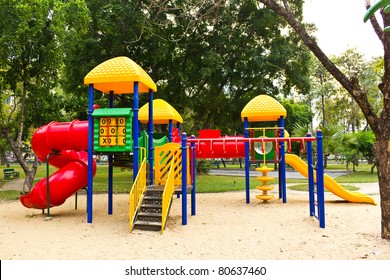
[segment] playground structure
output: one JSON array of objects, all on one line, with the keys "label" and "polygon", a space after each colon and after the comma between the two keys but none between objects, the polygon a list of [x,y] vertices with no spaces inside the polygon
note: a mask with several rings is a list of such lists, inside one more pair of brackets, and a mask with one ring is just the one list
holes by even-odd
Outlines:
[{"label": "playground structure", "polygon": [[[250,203],[249,166],[251,151],[257,142],[263,150],[267,143],[272,143],[279,167],[279,198],[287,203],[286,182],[286,163],[308,178],[309,191],[310,215],[319,218],[320,227],[325,227],[324,194],[324,186],[337,195],[353,202],[375,203],[371,198],[363,194],[348,192],[324,174],[322,162],[322,136],[319,130],[316,136],[294,137],[285,138],[284,123],[286,112],[282,105],[270,96],[264,95],[257,96],[246,105],[241,114],[244,125],[244,136],[220,136],[220,131],[216,130],[203,131],[196,139],[193,135],[188,139],[186,133],[180,133],[180,125],[183,121],[179,113],[164,100],[153,98],[157,88],[152,79],[138,64],[126,57],[117,57],[104,62],[93,69],[84,77],[84,82],[88,87],[89,102],[88,107],[88,121],[75,121],[68,123],[53,122],[38,129],[33,137],[32,146],[39,160],[47,162],[61,169],[48,178],[43,179],[32,189],[31,193],[20,198],[23,205],[30,208],[44,209],[60,205],[70,196],[87,185],[87,222],[92,224],[93,202],[93,179],[96,169],[93,154],[108,155],[108,215],[113,214],[113,168],[118,158],[132,156],[133,182],[129,195],[129,222],[130,232],[134,228],[163,231],[165,226],[174,193],[181,194],[182,208],[182,224],[187,225],[187,193],[191,193],[191,215],[196,215],[196,158],[245,158],[246,203]],[[274,130],[278,133],[277,137],[251,137],[249,122],[278,121],[278,126]],[[285,142],[290,149],[292,142],[300,142],[302,148],[306,149],[308,156],[308,165],[299,158],[285,153]],[[114,108],[114,94],[133,94],[133,108]],[[94,108],[94,93],[95,89],[108,95],[108,108]],[[168,137],[154,138],[154,124],[168,124]],[[264,184],[257,188],[264,192],[257,197],[265,201],[272,199],[268,194],[269,186]],[[317,172],[313,171],[312,141],[317,141]],[[265,164],[256,170],[263,173],[259,181],[265,182],[270,180],[266,174],[270,169]],[[149,93],[149,102],[139,109],[139,93]],[[140,123],[147,124],[147,132],[141,132]]]}]

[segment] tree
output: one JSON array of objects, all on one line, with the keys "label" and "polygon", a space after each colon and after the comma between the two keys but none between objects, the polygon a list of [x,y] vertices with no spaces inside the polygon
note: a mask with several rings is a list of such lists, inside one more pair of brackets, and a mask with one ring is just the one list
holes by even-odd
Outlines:
[{"label": "tree", "polygon": [[[288,95],[291,91],[308,92],[309,85],[307,64],[308,52],[295,34],[284,33],[287,24],[279,18],[273,16],[272,12],[263,9],[259,15],[256,2],[252,0],[213,1],[207,0],[161,1],[87,0],[92,18],[89,34],[74,44],[72,54],[66,64],[67,92],[79,90],[77,94],[86,97],[85,87],[80,87],[82,79],[89,70],[106,59],[121,55],[130,57],[143,67],[158,85],[158,97],[164,99],[185,116],[185,130],[189,133],[196,133],[199,128],[217,128],[228,134],[242,133],[243,127],[240,115],[242,109],[254,96],[265,93],[272,95]],[[115,96],[116,105],[129,104],[131,96]],[[77,108],[81,112],[85,112],[85,108]],[[141,103],[147,101],[141,96]]]},{"label": "tree", "polygon": [[[302,6],[302,1],[294,1],[258,0],[267,8],[271,10],[288,22],[293,29],[300,37],[304,43],[313,53],[333,77],[339,82],[355,101],[364,115],[369,125],[376,137],[376,141],[374,145],[374,152],[378,161],[377,167],[380,191],[381,205],[381,236],[385,239],[390,239],[390,196],[388,195],[390,192],[390,151],[389,147],[390,139],[390,33],[384,31],[379,24],[376,17],[370,17],[370,21],[376,34],[383,45],[384,49],[384,70],[381,83],[378,86],[381,92],[383,101],[383,106],[380,113],[376,112],[370,102],[367,89],[362,87],[358,78],[356,75],[348,76],[341,71],[318,46],[314,37],[305,29],[305,25],[301,22],[302,18],[291,9],[290,4],[294,5]],[[382,10],[380,14],[385,27],[390,25],[390,14],[386,13]],[[366,9],[370,8],[370,1],[366,0]],[[384,4],[389,3],[382,0]]]},{"label": "tree", "polygon": [[0,0],[0,54],[0,98],[2,102],[7,95],[13,102],[6,103],[0,102],[0,134],[4,136],[26,175],[23,190],[30,191],[37,168],[37,158],[30,167],[23,153],[23,147],[31,136],[30,128],[38,126],[61,117],[62,97],[55,89],[58,81],[64,55],[64,48],[76,37],[82,33],[82,28],[88,20],[88,13],[84,1],[80,0],[74,1],[48,0]]},{"label": "tree", "polygon": [[329,117],[328,108],[326,101],[328,96],[333,96],[336,91],[333,83],[334,79],[318,61],[315,57],[311,56],[310,66],[311,86],[311,91],[306,97],[311,105],[314,105],[314,107],[318,113],[320,120],[320,125],[325,126],[329,123],[328,118]]},{"label": "tree", "polygon": [[375,136],[371,130],[364,131],[356,133],[356,138],[358,143],[357,148],[360,154],[363,158],[367,160],[367,163],[372,164],[371,171],[372,174],[377,164],[377,160],[374,153],[373,148],[375,141]]},{"label": "tree", "polygon": [[[285,128],[288,132],[292,132],[294,128],[294,126],[299,125],[300,125],[308,127],[312,122],[313,116],[314,115],[309,106],[305,104],[291,100],[286,99],[280,102],[282,106],[286,109],[287,113],[287,115],[285,119]],[[305,133],[298,136],[303,136],[307,134]],[[307,128],[306,131],[307,133]]]}]

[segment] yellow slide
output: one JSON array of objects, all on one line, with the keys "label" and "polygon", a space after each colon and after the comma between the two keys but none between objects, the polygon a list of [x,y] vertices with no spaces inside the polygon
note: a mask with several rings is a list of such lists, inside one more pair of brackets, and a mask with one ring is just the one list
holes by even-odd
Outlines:
[{"label": "yellow slide", "polygon": [[[376,202],[368,195],[357,192],[353,192],[346,190],[337,183],[334,179],[329,176],[325,174],[324,177],[324,187],[331,192],[336,195],[348,201],[358,203],[368,203],[376,205]],[[290,154],[286,154],[285,157],[286,164],[288,164],[291,166],[302,175],[308,179],[308,167],[306,163],[302,159],[296,155]],[[314,170],[314,179],[316,182],[316,174]]]}]

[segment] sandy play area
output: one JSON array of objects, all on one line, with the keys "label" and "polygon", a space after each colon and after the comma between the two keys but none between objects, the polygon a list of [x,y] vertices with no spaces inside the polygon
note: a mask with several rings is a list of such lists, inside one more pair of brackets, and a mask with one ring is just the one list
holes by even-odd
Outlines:
[{"label": "sandy play area", "polygon": [[[114,215],[107,215],[107,195],[94,195],[93,224],[86,223],[86,195],[79,195],[78,210],[74,209],[75,196],[70,197],[65,204],[51,209],[52,221],[45,221],[45,217],[40,210],[26,209],[18,202],[0,202],[0,260],[22,259],[51,260],[103,259],[108,260],[164,259],[169,260],[214,259],[314,260],[375,260],[390,260],[390,242],[380,239],[380,207],[367,204],[356,204],[345,202],[331,194],[326,194],[326,229],[321,229],[317,220],[309,215],[308,194],[292,192],[288,194],[288,204],[283,204],[277,198],[268,204],[261,204],[255,197],[258,191],[254,190],[251,196],[251,204],[245,204],[245,193],[240,191],[216,194],[197,194],[197,215],[188,217],[188,225],[181,226],[181,201],[175,197],[165,233],[140,231],[128,232],[128,195],[118,194],[114,196]],[[379,202],[379,196],[374,193],[373,198]]]}]

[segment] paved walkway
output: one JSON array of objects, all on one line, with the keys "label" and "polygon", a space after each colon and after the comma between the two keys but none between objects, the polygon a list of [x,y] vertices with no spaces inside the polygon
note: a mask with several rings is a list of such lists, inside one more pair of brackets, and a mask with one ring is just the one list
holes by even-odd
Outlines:
[{"label": "paved walkway", "polygon": [[23,191],[23,187],[24,179],[14,179],[10,181],[5,183],[0,187],[0,191],[3,190],[12,190]]}]

